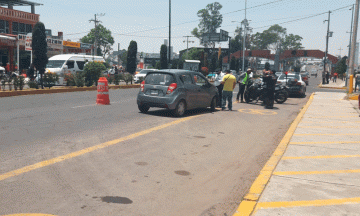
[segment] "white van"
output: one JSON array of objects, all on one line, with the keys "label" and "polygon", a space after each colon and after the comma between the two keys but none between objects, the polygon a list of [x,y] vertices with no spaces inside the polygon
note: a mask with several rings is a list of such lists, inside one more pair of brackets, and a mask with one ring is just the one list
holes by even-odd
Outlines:
[{"label": "white van", "polygon": [[76,72],[83,71],[85,63],[88,62],[94,61],[101,62],[105,62],[104,58],[100,56],[83,55],[69,54],[63,54],[59,55],[56,55],[50,58],[49,57],[48,63],[46,67],[45,73],[49,72],[56,73],[59,75],[59,80],[58,85],[63,85],[67,83],[64,81],[65,73],[70,73],[75,74]]}]

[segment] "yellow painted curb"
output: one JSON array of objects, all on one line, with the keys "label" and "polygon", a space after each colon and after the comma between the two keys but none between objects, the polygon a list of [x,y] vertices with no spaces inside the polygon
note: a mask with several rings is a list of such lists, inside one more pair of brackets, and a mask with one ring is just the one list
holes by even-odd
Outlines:
[{"label": "yellow painted curb", "polygon": [[349,100],[358,100],[359,95],[357,95],[349,97]]},{"label": "yellow painted curb", "polygon": [[296,118],[291,125],[278,146],[268,161],[260,172],[259,176],[256,179],[252,185],[248,193],[244,197],[237,210],[232,216],[249,216],[253,211],[262,193],[272,174],[274,170],[284,153],[297,127],[314,98],[314,94],[313,92],[308,101]]},{"label": "yellow painted curb", "polygon": [[[42,94],[61,93],[73,92],[86,91],[93,91],[97,90],[97,86],[93,86],[91,87],[67,87],[61,88],[41,89],[29,89],[14,91],[16,90],[8,91],[0,91],[0,98],[3,97],[10,97],[14,96],[31,95]],[[109,86],[109,89],[122,89],[135,88],[139,88],[141,84],[134,84],[130,85],[127,85]]]}]

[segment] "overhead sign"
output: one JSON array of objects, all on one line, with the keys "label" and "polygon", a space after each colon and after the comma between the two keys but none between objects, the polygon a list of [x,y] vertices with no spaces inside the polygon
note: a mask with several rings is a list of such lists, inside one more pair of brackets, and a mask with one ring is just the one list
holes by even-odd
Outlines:
[{"label": "overhead sign", "polygon": [[28,33],[26,36],[25,43],[25,50],[28,51],[32,51],[32,33]]},{"label": "overhead sign", "polygon": [[63,41],[63,45],[69,47],[81,48],[80,47],[80,43],[77,42]]},{"label": "overhead sign", "polygon": [[228,32],[220,29],[220,40],[223,41],[227,41],[228,39]]},{"label": "overhead sign", "polygon": [[85,49],[91,49],[92,48],[92,44],[81,43],[80,48]]}]

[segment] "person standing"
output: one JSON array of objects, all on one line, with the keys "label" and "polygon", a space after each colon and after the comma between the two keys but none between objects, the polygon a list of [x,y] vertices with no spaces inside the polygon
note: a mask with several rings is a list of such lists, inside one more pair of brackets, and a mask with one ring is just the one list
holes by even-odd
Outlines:
[{"label": "person standing", "polygon": [[326,72],[326,83],[329,84],[329,80],[330,76],[329,72]]},{"label": "person standing", "polygon": [[242,80],[240,79],[238,80],[239,86],[239,91],[237,95],[237,102],[239,102],[239,98],[241,94],[241,103],[245,102],[243,101],[245,88],[248,84],[250,79],[250,74],[252,71],[250,67],[245,74],[245,76]]},{"label": "person standing", "polygon": [[226,106],[226,99],[228,102],[228,110],[231,111],[232,111],[232,105],[233,89],[235,88],[236,84],[236,77],[231,74],[230,75],[230,70],[226,70],[225,72],[226,74],[223,78],[221,83],[225,86],[223,86],[222,99],[222,111],[224,111]]},{"label": "person standing", "polygon": [[359,92],[360,90],[360,74],[356,74],[355,77],[355,83],[354,92],[356,92],[356,89],[358,85],[359,87]]},{"label": "person standing", "polygon": [[271,109],[273,108],[274,100],[275,88],[276,78],[272,71],[270,70],[265,70],[263,76],[263,82],[265,83],[266,87],[266,96],[264,99],[265,108]]},{"label": "person standing", "polygon": [[214,84],[217,88],[218,89],[219,97],[218,103],[217,106],[220,107],[221,107],[222,103],[222,97],[223,85],[221,83],[222,80],[224,75],[226,74],[222,73],[220,69],[219,68],[217,72],[216,72]]}]

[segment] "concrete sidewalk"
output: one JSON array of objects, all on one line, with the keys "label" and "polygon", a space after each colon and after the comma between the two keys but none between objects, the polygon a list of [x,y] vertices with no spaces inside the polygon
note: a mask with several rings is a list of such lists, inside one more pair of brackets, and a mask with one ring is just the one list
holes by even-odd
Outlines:
[{"label": "concrete sidewalk", "polygon": [[252,214],[257,216],[264,215],[360,215],[360,119],[356,101],[343,100],[345,93],[338,93],[318,92],[313,96],[313,100],[309,106],[290,140],[288,146],[272,174],[269,181],[257,202]]},{"label": "concrete sidewalk", "polygon": [[[330,80],[329,83],[330,84],[322,84],[322,83],[318,86],[321,88],[332,88],[339,89],[343,89],[347,88],[345,86],[345,81],[341,80],[342,79],[337,79],[337,82],[334,82]],[[354,83],[355,85],[355,82]]]}]

